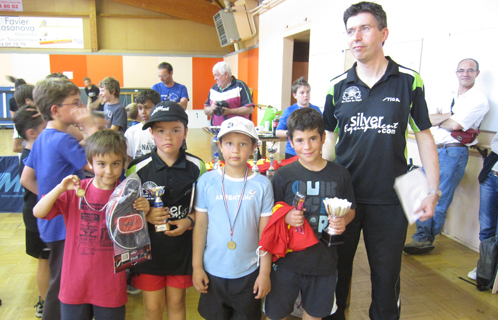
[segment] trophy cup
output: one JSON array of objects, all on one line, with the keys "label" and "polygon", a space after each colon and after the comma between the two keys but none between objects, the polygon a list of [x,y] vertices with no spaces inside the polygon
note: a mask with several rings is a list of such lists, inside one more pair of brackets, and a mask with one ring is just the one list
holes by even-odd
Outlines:
[{"label": "trophy cup", "polygon": [[275,171],[273,164],[274,162],[274,155],[277,151],[277,148],[272,145],[272,147],[270,147],[269,146],[268,151],[270,154],[269,159],[270,157],[270,166],[266,173],[267,177],[271,180],[273,178]]},{"label": "trophy cup", "polygon": [[[158,186],[148,190],[151,195],[155,197],[154,206],[156,208],[160,208],[164,207],[163,203],[161,198],[164,193],[164,186]],[[156,225],[155,226],[155,231],[157,232],[161,232],[165,231],[170,230],[170,227],[168,223],[168,219],[164,220],[164,224]]]},{"label": "trophy cup", "polygon": [[257,167],[258,155],[258,148],[260,147],[261,143],[259,140],[257,146],[254,151],[254,155],[252,171],[256,173],[258,173],[260,172],[258,166]]},{"label": "trophy cup", "polygon": [[[351,203],[344,199],[334,198],[325,198],[323,201],[326,213],[334,218],[342,217],[349,212],[351,206]],[[322,231],[322,236],[320,240],[328,246],[332,246],[337,245],[344,244],[344,236],[341,234],[336,234],[336,232],[328,226]]]}]

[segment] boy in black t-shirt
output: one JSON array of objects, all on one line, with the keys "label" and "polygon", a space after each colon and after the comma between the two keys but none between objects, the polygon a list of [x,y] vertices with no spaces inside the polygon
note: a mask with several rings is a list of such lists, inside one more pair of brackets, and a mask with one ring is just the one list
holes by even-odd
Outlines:
[{"label": "boy in black t-shirt", "polygon": [[[43,311],[43,305],[48,288],[50,276],[49,264],[48,260],[50,251],[41,239],[37,224],[37,219],[33,214],[33,208],[37,202],[37,195],[25,188],[24,195],[23,218],[26,229],[26,253],[34,258],[38,259],[38,265],[36,277],[39,295],[39,302],[35,305],[36,311],[36,317],[41,318]],[[21,154],[19,170],[20,175],[24,168],[24,161],[29,155],[33,143],[46,126],[46,122],[40,115],[36,107],[25,105],[18,110],[14,116],[13,121],[19,134],[26,142]]]},{"label": "boy in black t-shirt", "polygon": [[[351,179],[348,171],[343,167],[322,158],[321,151],[325,138],[323,119],[319,112],[311,108],[303,108],[293,112],[289,117],[287,123],[289,141],[299,157],[298,161],[292,163],[277,170],[272,180],[275,202],[283,201],[292,206],[294,197],[297,191],[306,196],[303,212],[293,208],[285,217],[285,222],[292,227],[302,227],[305,218],[315,233],[316,238],[320,239],[321,233],[328,225],[338,234],[344,232],[347,224],[354,218],[355,206]],[[301,291],[304,314],[304,319],[319,319],[334,313],[336,309],[335,298],[335,291],[337,272],[337,250],[335,246],[329,247],[320,242],[301,251],[290,252],[275,262],[271,275],[272,290],[266,298],[264,313],[271,319],[283,319],[291,313],[297,296]],[[335,197],[345,199],[352,203],[350,211],[344,217],[332,219],[328,217],[323,204],[323,199]]]}]

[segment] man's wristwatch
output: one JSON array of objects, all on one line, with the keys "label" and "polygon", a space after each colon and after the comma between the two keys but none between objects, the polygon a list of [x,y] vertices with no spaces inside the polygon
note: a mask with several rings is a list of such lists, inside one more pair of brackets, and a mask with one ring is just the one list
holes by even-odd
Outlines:
[{"label": "man's wristwatch", "polygon": [[187,229],[189,230],[193,229],[193,228],[195,225],[195,223],[193,219],[189,216],[185,217],[190,220],[191,224],[191,226]]},{"label": "man's wristwatch", "polygon": [[428,192],[428,194],[432,194],[433,193],[437,195],[438,197],[438,201],[441,198],[442,192],[441,190],[435,189],[430,189]]}]

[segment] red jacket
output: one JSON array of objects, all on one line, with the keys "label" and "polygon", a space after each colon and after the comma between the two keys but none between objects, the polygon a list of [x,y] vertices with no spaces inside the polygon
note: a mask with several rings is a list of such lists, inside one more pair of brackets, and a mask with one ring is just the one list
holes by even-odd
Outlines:
[{"label": "red jacket", "polygon": [[273,255],[272,260],[273,262],[284,256],[288,252],[297,251],[301,251],[319,242],[316,237],[314,232],[305,218],[304,223],[304,233],[296,232],[294,227],[292,227],[285,222],[285,215],[291,210],[295,208],[287,203],[280,201],[275,204],[273,210],[273,214],[262,233],[259,243],[261,250],[267,251]]}]

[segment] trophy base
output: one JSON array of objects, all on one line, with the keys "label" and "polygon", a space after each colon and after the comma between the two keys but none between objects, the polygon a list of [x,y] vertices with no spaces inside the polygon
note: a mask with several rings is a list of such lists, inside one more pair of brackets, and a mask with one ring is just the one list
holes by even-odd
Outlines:
[{"label": "trophy base", "polygon": [[170,227],[169,223],[165,223],[167,224],[155,225],[155,230],[156,232],[160,232],[169,231],[170,229]]},{"label": "trophy base", "polygon": [[341,245],[344,244],[344,237],[342,234],[336,235],[330,235],[328,232],[324,231],[322,233],[322,238],[321,236],[320,241],[327,245],[329,247],[337,245]]}]

